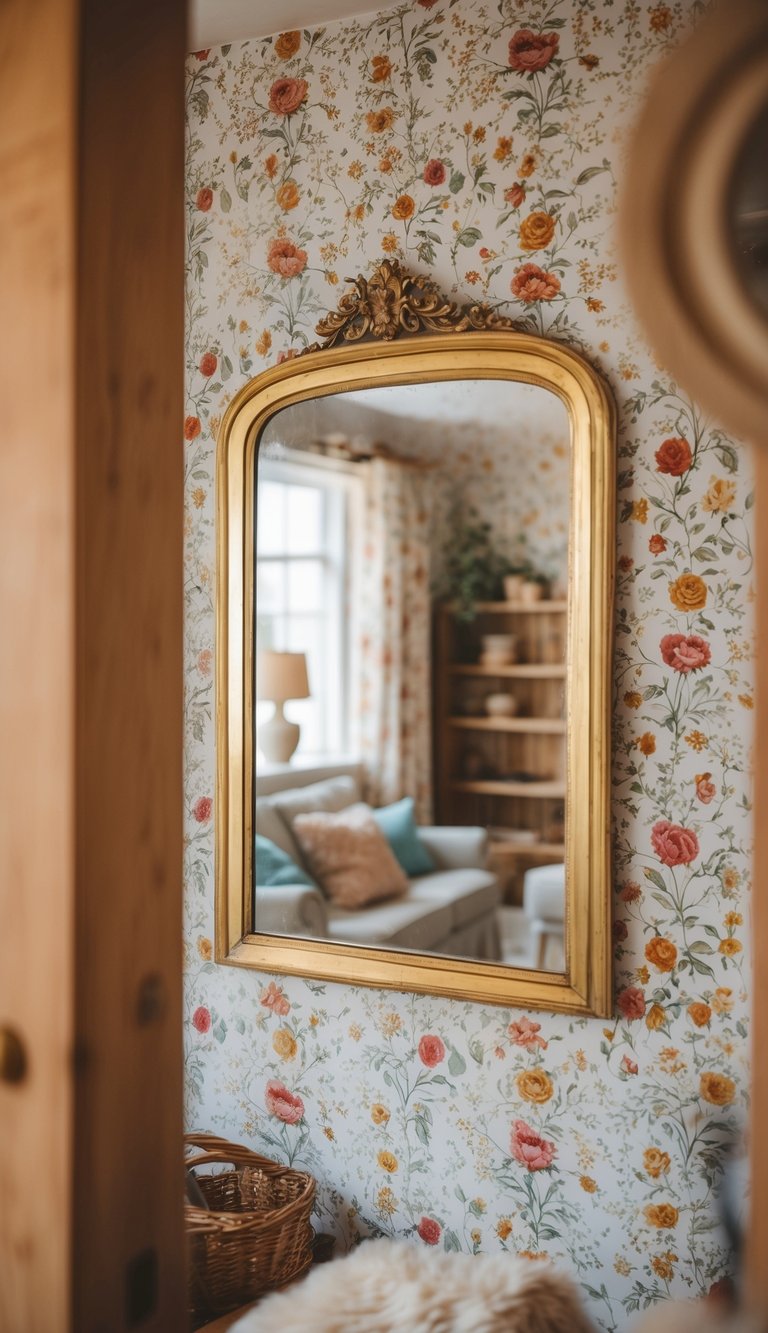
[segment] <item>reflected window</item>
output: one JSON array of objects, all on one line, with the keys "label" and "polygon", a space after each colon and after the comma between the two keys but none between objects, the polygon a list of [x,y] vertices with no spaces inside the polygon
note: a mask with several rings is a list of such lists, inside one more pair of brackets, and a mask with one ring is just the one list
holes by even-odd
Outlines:
[{"label": "reflected window", "polygon": [[[311,697],[289,702],[286,715],[301,726],[298,754],[324,756],[345,753],[348,741],[348,721],[344,706],[348,659],[344,612],[347,569],[345,557],[349,486],[345,476],[278,460],[262,459],[259,465],[256,558],[256,652],[268,649],[306,654]],[[273,705],[260,701],[256,707],[256,728],[271,715]]]}]

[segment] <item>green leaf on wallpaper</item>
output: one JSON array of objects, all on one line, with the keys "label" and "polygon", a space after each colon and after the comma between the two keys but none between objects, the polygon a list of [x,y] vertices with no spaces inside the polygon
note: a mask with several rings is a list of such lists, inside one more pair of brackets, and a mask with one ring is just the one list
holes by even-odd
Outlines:
[{"label": "green leaf on wallpaper", "polygon": [[228,356],[223,356],[221,364],[221,377],[224,382],[231,377],[233,370],[232,362]]},{"label": "green leaf on wallpaper", "polygon": [[446,1230],[443,1235],[444,1250],[451,1251],[460,1252],[461,1248],[457,1234],[452,1230]]},{"label": "green leaf on wallpaper", "polygon": [[710,546],[702,545],[695,549],[692,553],[692,558],[704,561],[716,559],[716,553]]},{"label": "green leaf on wallpaper", "polygon": [[245,1023],[242,1017],[238,1016],[235,1020],[234,1026],[236,1031],[241,1035],[245,1033],[246,1027]]},{"label": "green leaf on wallpaper", "polygon": [[689,960],[696,972],[700,974],[714,979],[715,975],[713,970],[709,965],[694,957]]},{"label": "green leaf on wallpaper", "polygon": [[221,49],[224,56],[228,55],[228,54],[231,49],[231,44],[224,44]]},{"label": "green leaf on wallpaper", "polygon": [[466,1062],[462,1056],[455,1048],[451,1048],[451,1052],[448,1064],[449,1073],[454,1076],[462,1075],[466,1070]]},{"label": "green leaf on wallpaper", "polygon": [[415,1128],[417,1137],[425,1146],[429,1146],[429,1131],[423,1116],[419,1114],[415,1116]]},{"label": "green leaf on wallpaper", "polygon": [[658,888],[667,893],[667,886],[663,878],[659,872],[651,868],[646,868],[644,872],[645,877]]},{"label": "green leaf on wallpaper", "polygon": [[750,492],[747,496],[745,502],[745,509],[749,510],[753,507],[754,501],[754,493]]},{"label": "green leaf on wallpaper", "polygon": [[714,926],[708,924],[704,924],[703,929],[707,934],[714,938],[719,940],[720,937],[719,932]]},{"label": "green leaf on wallpaper", "polygon": [[562,125],[558,123],[550,123],[542,128],[540,136],[542,138],[554,137],[562,133]]},{"label": "green leaf on wallpaper", "polygon": [[468,1047],[470,1055],[477,1064],[482,1065],[484,1060],[484,1048],[482,1042],[476,1038],[472,1038],[469,1042]]},{"label": "green leaf on wallpaper", "polygon": [[213,1029],[213,1034],[215,1038],[219,1043],[223,1043],[226,1037],[228,1029],[224,1020],[220,1018],[217,1021]]},{"label": "green leaf on wallpaper", "polygon": [[460,1185],[456,1185],[454,1189],[454,1194],[457,1199],[461,1202],[466,1202],[466,1196],[463,1191]]},{"label": "green leaf on wallpaper", "polygon": [[220,193],[220,205],[223,212],[228,213],[231,209],[232,203],[232,199],[226,187],[222,187]]},{"label": "green leaf on wallpaper", "polygon": [[699,618],[701,624],[710,631],[714,632],[715,627],[713,623],[708,619],[701,615]]},{"label": "green leaf on wallpaper", "polygon": [[580,173],[576,179],[575,185],[578,186],[585,184],[591,179],[607,170],[609,164],[605,163],[601,166],[595,166],[587,168]]},{"label": "green leaf on wallpaper", "polygon": [[476,227],[465,227],[457,236],[457,243],[465,247],[470,248],[476,244],[481,238],[481,233]]},{"label": "green leaf on wallpaper", "polygon": [[738,458],[735,449],[730,445],[721,442],[716,446],[715,451],[723,467],[728,471],[735,473],[738,469]]},{"label": "green leaf on wallpaper", "polygon": [[705,941],[696,941],[689,946],[689,952],[698,955],[710,956],[714,951],[713,947]]}]

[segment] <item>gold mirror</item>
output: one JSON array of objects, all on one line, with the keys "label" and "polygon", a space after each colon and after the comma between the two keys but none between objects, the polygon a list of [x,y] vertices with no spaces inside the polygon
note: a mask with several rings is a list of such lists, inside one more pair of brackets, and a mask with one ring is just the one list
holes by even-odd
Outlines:
[{"label": "gold mirror", "polygon": [[604,384],[581,358],[560,344],[515,332],[511,323],[480,306],[457,307],[386,260],[368,281],[361,277],[317,328],[322,342],[249,382],[228,408],[218,445],[217,758],[217,960],[263,970],[493,1002],[608,1015],[611,1007],[609,844],[610,686],[615,503],[613,408]]}]

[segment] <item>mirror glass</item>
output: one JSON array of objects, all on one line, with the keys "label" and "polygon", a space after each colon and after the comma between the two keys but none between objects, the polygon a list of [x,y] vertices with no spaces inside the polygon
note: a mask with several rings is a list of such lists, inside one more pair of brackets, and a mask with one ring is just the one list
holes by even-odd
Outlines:
[{"label": "mirror glass", "polygon": [[254,923],[257,932],[488,961],[550,972],[564,971],[565,849],[567,835],[565,690],[568,664],[568,580],[571,455],[569,416],[558,396],[538,386],[505,380],[458,380],[357,390],[297,403],[274,414],[261,433],[256,471],[254,752]]},{"label": "mirror glass", "polygon": [[728,195],[731,225],[738,268],[747,290],[764,315],[768,315],[768,170],[768,104],[752,126],[737,162]]}]

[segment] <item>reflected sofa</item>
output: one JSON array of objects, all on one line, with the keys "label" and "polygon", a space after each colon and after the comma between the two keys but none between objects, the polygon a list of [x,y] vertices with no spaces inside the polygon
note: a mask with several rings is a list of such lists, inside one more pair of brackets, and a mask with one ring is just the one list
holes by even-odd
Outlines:
[{"label": "reflected sofa", "polygon": [[[418,835],[435,863],[435,870],[410,879],[406,895],[353,911],[339,909],[318,887],[304,885],[255,886],[255,929],[265,933],[335,940],[371,946],[389,947],[498,961],[501,953],[497,913],[501,895],[496,877],[486,869],[487,837],[485,830],[477,827],[421,827]],[[337,765],[317,782],[315,773],[294,769],[257,780],[255,807],[255,831],[281,848],[303,870],[309,873],[291,826],[298,814],[320,811],[337,812],[362,800],[361,769],[356,765]]]}]

